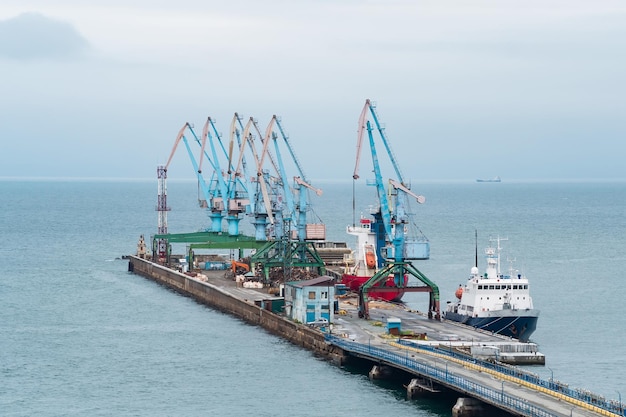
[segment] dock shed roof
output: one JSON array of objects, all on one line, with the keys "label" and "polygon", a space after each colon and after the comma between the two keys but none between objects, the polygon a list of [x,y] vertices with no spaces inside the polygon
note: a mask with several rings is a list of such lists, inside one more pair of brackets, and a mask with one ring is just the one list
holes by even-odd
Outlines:
[{"label": "dock shed roof", "polygon": [[302,281],[294,281],[284,283],[290,286],[299,288],[311,286],[323,286],[334,285],[334,278],[330,276],[322,276],[311,279]]}]

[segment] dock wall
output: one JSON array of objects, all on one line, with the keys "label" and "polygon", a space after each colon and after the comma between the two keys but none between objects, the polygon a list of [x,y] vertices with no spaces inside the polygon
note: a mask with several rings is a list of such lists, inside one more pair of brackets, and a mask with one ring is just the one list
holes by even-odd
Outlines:
[{"label": "dock wall", "polygon": [[255,305],[253,301],[242,300],[209,283],[203,282],[186,275],[135,256],[128,256],[128,271],[142,276],[163,285],[206,305],[239,318],[249,324],[261,326],[268,331],[289,341],[312,351],[316,354],[322,356],[339,364],[343,363],[347,357],[341,348],[326,343],[323,333],[302,324],[297,323]]}]

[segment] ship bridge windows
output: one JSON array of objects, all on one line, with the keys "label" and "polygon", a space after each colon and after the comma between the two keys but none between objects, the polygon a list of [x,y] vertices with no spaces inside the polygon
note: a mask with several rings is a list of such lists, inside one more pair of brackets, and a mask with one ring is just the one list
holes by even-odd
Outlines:
[{"label": "ship bridge windows", "polygon": [[489,289],[492,290],[496,287],[493,285],[489,285]]},{"label": "ship bridge windows", "polygon": [[478,288],[476,289],[481,290],[483,289],[483,286],[482,285],[478,285]]}]

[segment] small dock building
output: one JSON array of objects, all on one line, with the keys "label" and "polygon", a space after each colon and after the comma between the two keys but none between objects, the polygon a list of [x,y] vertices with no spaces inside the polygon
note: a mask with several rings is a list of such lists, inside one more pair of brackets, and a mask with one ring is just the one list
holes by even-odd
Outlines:
[{"label": "small dock building", "polygon": [[311,279],[302,281],[293,281],[285,283],[285,311],[287,316],[302,323],[313,323],[326,319],[329,324],[332,320],[335,294],[334,279],[329,276],[322,276]]}]

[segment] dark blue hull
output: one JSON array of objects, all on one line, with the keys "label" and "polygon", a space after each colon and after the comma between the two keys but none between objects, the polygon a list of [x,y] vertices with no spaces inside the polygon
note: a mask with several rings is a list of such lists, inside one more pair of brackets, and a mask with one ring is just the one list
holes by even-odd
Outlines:
[{"label": "dark blue hull", "polygon": [[473,327],[479,329],[517,339],[522,342],[527,342],[532,334],[536,329],[538,319],[538,315],[532,316],[517,316],[513,315],[484,317],[472,317],[451,312],[445,313],[445,319],[462,323]]}]

